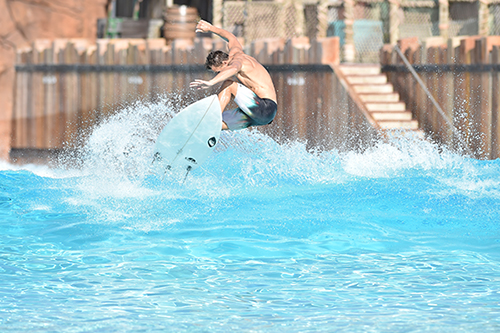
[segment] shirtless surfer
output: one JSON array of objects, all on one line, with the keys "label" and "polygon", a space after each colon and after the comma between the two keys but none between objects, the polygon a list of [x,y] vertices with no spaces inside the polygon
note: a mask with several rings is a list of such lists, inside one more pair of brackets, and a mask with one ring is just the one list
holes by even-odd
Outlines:
[{"label": "shirtless surfer", "polygon": [[[222,129],[236,130],[254,126],[266,125],[271,123],[277,113],[276,92],[271,77],[265,68],[252,57],[244,53],[242,46],[233,34],[223,29],[214,26],[206,21],[200,20],[196,27],[196,32],[209,32],[214,33],[224,39],[228,44],[229,54],[222,51],[212,51],[207,57],[205,66],[217,74],[214,78],[208,81],[197,79],[190,83],[190,87],[200,89],[206,89],[219,83],[223,83],[218,93],[218,97],[221,105],[223,122]],[[224,111],[232,97],[239,108]],[[234,80],[234,75],[239,81]]]}]

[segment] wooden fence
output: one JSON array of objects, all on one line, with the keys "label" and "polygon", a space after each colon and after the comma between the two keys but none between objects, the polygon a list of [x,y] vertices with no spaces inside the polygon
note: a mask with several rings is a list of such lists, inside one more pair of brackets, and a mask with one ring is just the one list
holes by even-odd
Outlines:
[{"label": "wooden fence", "polygon": [[[187,105],[214,91],[197,91],[189,88],[189,83],[196,78],[208,79],[214,76],[204,68],[205,57],[211,49],[223,49],[226,45],[223,41],[204,38],[193,41],[175,41],[170,45],[166,45],[164,40],[98,40],[94,46],[86,40],[58,40],[52,41],[38,40],[30,49],[19,51],[16,68],[15,99],[11,156],[21,157],[23,152],[49,150],[54,151],[80,146],[89,130],[103,119],[120,110],[121,105],[140,99],[153,101],[162,96],[181,96],[180,101]],[[371,141],[374,131],[367,131],[367,140],[352,140],[352,134],[344,128],[356,127],[353,122],[365,122],[362,118],[351,116],[358,111],[348,103],[347,91],[339,84],[331,65],[339,62],[339,42],[337,37],[310,41],[304,37],[285,41],[280,39],[254,41],[246,50],[264,64],[270,72],[278,93],[278,114],[273,123],[261,129],[278,140],[304,140],[312,147],[351,149]]]},{"label": "wooden fence", "polygon": [[381,53],[382,70],[388,73],[389,81],[393,83],[410,110],[419,122],[419,126],[435,140],[479,159],[494,159],[500,157],[500,36],[486,37],[476,36],[456,38],[445,40],[440,38],[430,39],[420,45],[416,39],[400,40],[399,46],[444,112],[449,121],[453,124],[454,130],[441,115],[403,63],[401,59],[392,47],[386,46]]}]

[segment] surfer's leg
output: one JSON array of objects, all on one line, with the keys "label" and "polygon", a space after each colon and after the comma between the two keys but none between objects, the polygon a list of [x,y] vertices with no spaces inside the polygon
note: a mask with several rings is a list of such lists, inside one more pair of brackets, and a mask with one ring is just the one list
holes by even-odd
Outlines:
[{"label": "surfer's leg", "polygon": [[[224,111],[226,107],[234,96],[236,96],[238,86],[237,82],[236,82],[232,80],[226,80],[222,85],[218,94],[219,101],[221,106],[221,112],[225,112]],[[227,124],[224,121],[222,124],[222,128],[223,130],[227,130],[228,128]]]},{"label": "surfer's leg", "polygon": [[226,80],[222,85],[218,94],[218,96],[220,103],[221,106],[221,110],[223,113],[226,107],[234,96],[236,96],[237,91],[238,87],[238,83],[234,81],[230,80]]}]

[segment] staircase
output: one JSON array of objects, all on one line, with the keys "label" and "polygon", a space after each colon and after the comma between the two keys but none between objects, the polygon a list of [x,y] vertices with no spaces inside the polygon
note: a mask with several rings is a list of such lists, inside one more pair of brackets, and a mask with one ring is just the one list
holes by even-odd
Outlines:
[{"label": "staircase", "polygon": [[412,113],[406,109],[406,104],[400,100],[399,94],[395,92],[391,83],[388,83],[386,75],[381,73],[381,67],[377,64],[343,64],[339,68],[348,84],[352,87],[351,91],[354,91],[360,101],[364,104],[365,108],[379,126],[383,132],[406,131],[414,131],[418,134],[422,134],[418,127],[418,122],[412,119]]}]

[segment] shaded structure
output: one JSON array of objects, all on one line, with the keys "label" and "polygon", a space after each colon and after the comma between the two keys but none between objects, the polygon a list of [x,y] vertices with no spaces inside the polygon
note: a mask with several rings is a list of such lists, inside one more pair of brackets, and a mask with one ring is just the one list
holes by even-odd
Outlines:
[{"label": "shaded structure", "polygon": [[[84,40],[37,41],[34,48],[18,54],[12,147],[13,157],[22,157],[24,153],[58,151],[79,146],[94,125],[120,109],[120,105],[139,99],[155,101],[159,96],[182,96],[182,103],[187,104],[216,91],[202,92],[189,89],[189,83],[195,78],[214,76],[202,66],[207,53],[211,50],[225,47],[225,42],[208,38],[198,38],[194,42],[177,40],[168,46],[163,39],[111,40],[98,40],[97,45]],[[371,144],[377,136],[377,132],[352,100],[347,90],[336,75],[331,66],[339,63],[339,47],[338,38],[326,38],[309,41],[306,37],[288,40],[278,39],[257,41],[248,46],[248,52],[252,54],[267,67],[275,83],[278,95],[278,114],[274,123],[261,129],[278,141],[299,140],[307,141],[310,148],[335,149],[362,149]]]}]

